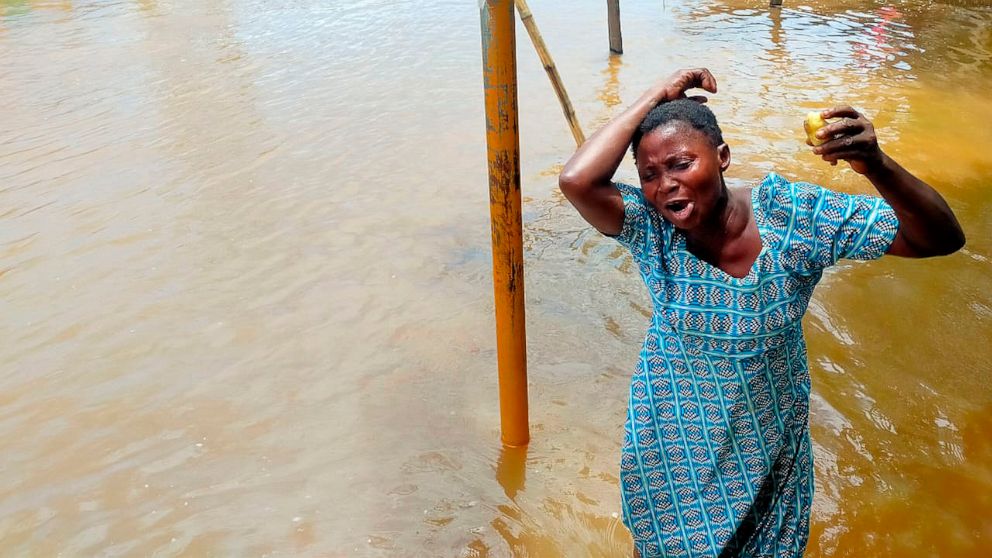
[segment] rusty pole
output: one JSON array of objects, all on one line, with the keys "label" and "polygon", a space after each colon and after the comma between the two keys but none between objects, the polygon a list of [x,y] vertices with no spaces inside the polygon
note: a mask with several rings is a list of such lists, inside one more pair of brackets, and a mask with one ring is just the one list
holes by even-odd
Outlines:
[{"label": "rusty pole", "polygon": [[514,4],[513,0],[484,0],[480,3],[490,199],[500,408],[502,440],[507,446],[523,446],[529,442],[527,391],[522,228],[519,159],[518,116]]}]

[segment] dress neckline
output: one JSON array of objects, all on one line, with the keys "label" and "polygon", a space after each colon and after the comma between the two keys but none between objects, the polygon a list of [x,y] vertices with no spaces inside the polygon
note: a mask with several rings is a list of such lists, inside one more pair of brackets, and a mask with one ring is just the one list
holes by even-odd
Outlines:
[{"label": "dress neckline", "polygon": [[728,282],[733,284],[752,283],[756,280],[761,261],[768,249],[763,228],[763,221],[760,214],[760,204],[758,198],[758,187],[752,187],[749,193],[752,215],[758,230],[759,238],[761,242],[761,249],[749,268],[747,275],[743,277],[736,277],[700,258],[687,249],[687,237],[680,231],[674,228],[674,236],[676,248],[685,253],[687,257],[699,263],[704,273],[714,277],[723,282]]}]

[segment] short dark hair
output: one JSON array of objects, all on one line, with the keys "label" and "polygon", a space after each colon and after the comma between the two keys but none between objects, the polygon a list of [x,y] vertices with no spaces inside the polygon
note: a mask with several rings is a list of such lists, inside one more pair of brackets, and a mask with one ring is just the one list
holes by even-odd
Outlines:
[{"label": "short dark hair", "polygon": [[689,99],[680,99],[662,103],[656,106],[646,115],[633,134],[631,149],[636,161],[636,152],[643,136],[670,122],[682,122],[703,133],[711,142],[715,148],[724,143],[721,130],[714,114],[706,105]]}]

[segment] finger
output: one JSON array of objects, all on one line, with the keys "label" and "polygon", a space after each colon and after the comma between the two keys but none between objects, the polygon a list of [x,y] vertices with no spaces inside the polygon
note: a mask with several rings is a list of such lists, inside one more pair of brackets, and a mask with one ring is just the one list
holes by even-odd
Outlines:
[{"label": "finger", "polygon": [[696,68],[682,70],[678,80],[680,88],[684,91],[690,89],[697,88],[701,88],[712,93],[716,93],[716,80],[708,70],[704,68]]},{"label": "finger", "polygon": [[707,103],[708,101],[707,97],[701,95],[697,95],[695,96],[691,96],[687,98],[698,103],[703,104]]},{"label": "finger", "polygon": [[835,163],[841,160],[860,160],[865,158],[865,152],[858,150],[846,150],[823,155],[821,157],[826,161]]},{"label": "finger", "polygon": [[701,76],[700,87],[710,92],[715,94],[717,91],[717,82],[714,76],[707,68],[702,68],[698,70],[701,71]]},{"label": "finger", "polygon": [[821,117],[825,119],[840,117],[845,117],[857,119],[861,116],[859,112],[853,108],[847,105],[841,105],[821,111]]},{"label": "finger", "polygon": [[837,137],[818,146],[813,149],[814,153],[821,155],[831,154],[843,151],[854,150],[863,150],[871,145],[866,134],[862,133],[857,135],[846,135]]},{"label": "finger", "polygon": [[842,135],[857,135],[865,129],[865,124],[861,119],[846,117],[840,119],[825,126],[816,132],[816,136],[822,139],[826,139]]}]

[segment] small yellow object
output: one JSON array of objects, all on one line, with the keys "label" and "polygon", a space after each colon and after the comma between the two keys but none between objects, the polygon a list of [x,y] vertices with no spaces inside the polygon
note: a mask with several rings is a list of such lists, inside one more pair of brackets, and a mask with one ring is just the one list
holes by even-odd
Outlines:
[{"label": "small yellow object", "polygon": [[804,122],[804,128],[810,143],[814,146],[818,146],[825,143],[826,139],[820,139],[815,135],[818,130],[824,127],[827,123],[821,116],[820,112],[808,112]]}]

